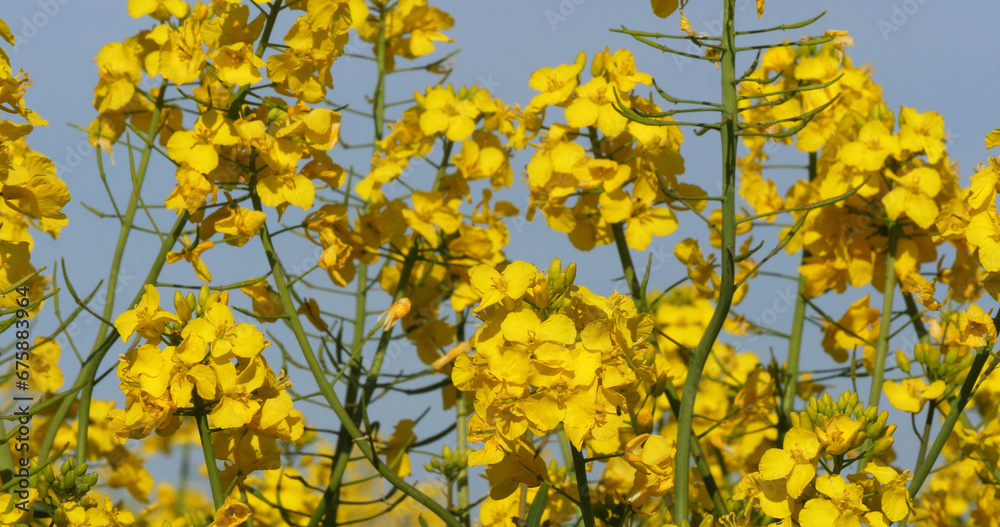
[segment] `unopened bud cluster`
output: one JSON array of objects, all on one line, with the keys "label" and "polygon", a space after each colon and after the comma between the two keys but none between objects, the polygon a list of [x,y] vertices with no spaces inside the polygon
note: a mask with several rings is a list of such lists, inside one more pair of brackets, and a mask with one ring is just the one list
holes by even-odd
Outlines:
[{"label": "unopened bud cluster", "polygon": [[887,425],[888,411],[884,410],[880,412],[877,407],[864,405],[856,392],[845,391],[835,402],[828,393],[824,393],[821,398],[811,397],[804,411],[791,414],[792,426],[814,431],[828,430],[830,423],[839,415],[843,415],[861,424],[859,430],[850,441],[850,449],[860,448],[867,440],[873,442],[872,455],[878,455],[889,449],[894,444],[893,434],[896,428],[895,424]]}]

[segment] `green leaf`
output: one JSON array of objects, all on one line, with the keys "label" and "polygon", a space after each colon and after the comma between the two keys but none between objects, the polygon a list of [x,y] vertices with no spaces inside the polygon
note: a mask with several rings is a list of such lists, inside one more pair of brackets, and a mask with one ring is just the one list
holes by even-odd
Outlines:
[{"label": "green leaf", "polygon": [[527,527],[540,527],[542,517],[547,505],[547,497],[548,485],[546,482],[542,482],[541,486],[537,492],[529,510],[525,525]]}]

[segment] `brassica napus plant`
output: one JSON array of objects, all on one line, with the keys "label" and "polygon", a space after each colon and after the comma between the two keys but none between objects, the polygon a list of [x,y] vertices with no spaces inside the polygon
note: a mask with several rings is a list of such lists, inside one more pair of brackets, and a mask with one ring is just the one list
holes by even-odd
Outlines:
[{"label": "brassica napus plant", "polygon": [[[31,407],[31,440],[17,440],[19,420],[2,421],[0,523],[39,525],[638,525],[927,525],[996,522],[997,434],[996,321],[987,297],[998,298],[1000,230],[995,201],[1000,171],[995,157],[978,167],[966,187],[949,157],[943,117],[932,110],[891,109],[870,69],[851,62],[852,39],[841,30],[763,45],[744,41],[807,28],[820,19],[740,32],[734,0],[723,0],[720,34],[696,34],[677,1],[652,1],[655,20],[679,24],[678,34],[620,28],[616,37],[718,67],[719,92],[698,101],[671,96],[673,80],[646,69],[631,51],[602,42],[524,79],[535,94],[520,104],[502,100],[485,87],[449,84],[452,16],[424,0],[128,1],[127,10],[148,28],[98,51],[93,121],[81,128],[98,152],[98,171],[123,170],[131,187],[125,203],[110,202],[120,227],[103,304],[63,273],[48,279],[30,263],[31,229],[55,235],[68,220],[61,212],[70,195],[49,160],[24,142],[32,126],[45,124],[23,101],[29,81],[0,54],[0,104],[16,121],[0,122],[3,319],[4,335],[18,332],[17,320],[44,315],[43,296],[77,307],[24,352],[44,401]],[[560,254],[546,269],[507,255],[512,219],[546,225],[584,252],[608,251],[620,262],[620,291],[580,283],[576,271],[593,262]],[[781,252],[795,260],[792,316],[772,324],[747,316],[742,307]],[[685,139],[706,133],[720,136],[719,181],[685,175]],[[373,89],[362,105],[339,101],[333,65],[347,57],[365,60]],[[63,372],[56,338],[87,316],[99,326],[89,349],[72,340],[80,366]],[[766,176],[776,144],[800,152],[802,177],[784,189]],[[140,285],[117,283],[133,237],[148,237]],[[676,264],[656,273],[637,256],[672,235]],[[424,414],[391,408],[390,397],[434,394],[435,407]],[[154,476],[151,456],[179,460],[181,480]],[[766,334],[786,345],[781,361],[754,346]],[[404,102],[387,101],[389,84],[408,82],[420,74]],[[169,192],[147,185],[155,167],[165,167],[172,177]],[[117,379],[120,400],[101,400],[94,387]],[[825,352],[838,367],[818,371],[803,357]],[[823,297],[849,297],[847,311],[829,311]],[[34,301],[17,304],[17,288],[34,290]],[[753,58],[745,72],[735,69],[740,53]],[[821,337],[810,343],[805,327],[817,323]],[[916,457],[901,456],[903,440],[915,446]],[[114,295],[132,288],[126,307]]]}]

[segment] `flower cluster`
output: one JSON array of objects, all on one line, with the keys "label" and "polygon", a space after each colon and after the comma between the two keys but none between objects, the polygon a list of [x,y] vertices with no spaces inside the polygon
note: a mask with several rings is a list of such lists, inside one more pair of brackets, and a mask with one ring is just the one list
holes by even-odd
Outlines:
[{"label": "flower cluster", "polygon": [[257,469],[274,469],[280,466],[279,452],[275,443],[278,438],[288,443],[297,440],[303,433],[302,413],[294,409],[286,388],[291,385],[283,375],[275,375],[261,353],[269,344],[252,324],[235,323],[226,292],[210,292],[204,286],[198,296],[176,294],[174,300],[176,315],[160,308],[158,291],[148,284],[140,304],[116,318],[115,324],[124,342],[137,333],[143,341],[121,357],[118,373],[126,399],[126,409],[108,411],[112,430],[120,437],[138,439],[155,432],[167,436],[180,426],[180,417],[206,415],[209,428],[217,430],[214,443],[216,458],[227,460],[230,473],[246,475]]},{"label": "flower cluster", "polygon": [[630,428],[625,421],[636,404],[635,393],[630,390],[640,376],[651,379],[645,359],[652,322],[649,316],[637,313],[632,300],[617,293],[605,298],[573,283],[575,270],[562,270],[558,260],[543,274],[526,262],[512,262],[500,272],[488,266],[477,266],[470,271],[472,286],[481,299],[475,311],[483,323],[471,341],[476,353],[458,356],[451,376],[457,389],[475,393],[475,414],[469,420],[469,441],[483,442],[483,448],[470,454],[469,465],[487,464],[494,499],[504,498],[515,489],[502,481],[523,481],[535,487],[546,472],[532,443],[526,440],[526,432],[540,437],[562,426],[572,446],[579,450],[586,444],[592,452],[607,453],[620,451],[622,430]]},{"label": "flower cluster", "polygon": [[[667,196],[705,196],[705,192],[694,185],[677,183],[676,176],[684,172],[684,164],[679,152],[683,136],[677,127],[653,126],[627,120],[615,106],[624,106],[652,114],[661,111],[650,97],[644,98],[632,93],[638,85],[652,85],[652,77],[637,70],[632,53],[623,49],[612,53],[607,49],[596,54],[591,67],[592,78],[584,84],[580,76],[586,64],[586,54],[580,53],[574,63],[539,70],[532,74],[529,84],[539,92],[524,111],[537,118],[525,122],[533,125],[529,130],[537,130],[549,109],[563,108],[566,122],[549,125],[526,169],[531,193],[528,219],[532,218],[536,209],[541,209],[549,227],[558,232],[564,232],[578,249],[586,250],[612,242],[612,225],[623,223],[627,244],[638,251],[646,249],[655,236],[667,236],[677,228],[677,219],[671,204],[677,200]],[[681,211],[686,208],[684,202],[676,204]]]},{"label": "flower cluster", "polygon": [[[6,52],[0,48],[0,109],[22,122],[6,119],[0,120],[0,291],[11,290],[15,285],[26,286],[32,291],[32,297],[39,298],[46,282],[29,260],[33,241],[29,228],[34,227],[55,237],[68,222],[62,210],[71,198],[66,185],[56,174],[56,165],[43,154],[28,148],[27,137],[35,126],[45,126],[49,122],[27,107],[24,96],[32,83],[24,69],[16,73]],[[18,305],[14,296],[4,295],[0,300],[0,309],[12,312],[22,306]],[[0,19],[0,36],[7,44],[14,45],[15,37],[5,22]],[[28,313],[35,314],[40,307],[40,302],[32,302],[28,307]],[[15,319],[11,318],[0,323],[4,329]]]}]

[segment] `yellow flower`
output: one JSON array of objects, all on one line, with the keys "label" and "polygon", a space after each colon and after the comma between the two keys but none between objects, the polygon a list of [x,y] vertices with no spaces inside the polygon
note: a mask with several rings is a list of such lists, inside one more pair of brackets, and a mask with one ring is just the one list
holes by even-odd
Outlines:
[{"label": "yellow flower", "polygon": [[411,307],[411,302],[409,298],[404,297],[394,303],[387,309],[383,315],[385,319],[382,330],[387,331],[392,328],[399,319],[409,314]]},{"label": "yellow flower", "polygon": [[930,164],[935,164],[943,157],[945,147],[944,140],[945,131],[943,117],[938,113],[933,111],[918,113],[913,108],[903,107],[900,113],[900,148],[912,152],[926,152]]},{"label": "yellow flower", "polygon": [[919,414],[927,400],[934,400],[940,398],[944,393],[946,386],[943,380],[936,380],[928,386],[922,378],[904,379],[900,384],[890,381],[884,383],[883,390],[892,405],[899,410]]},{"label": "yellow flower", "polygon": [[412,209],[403,209],[402,214],[409,226],[427,240],[433,247],[437,247],[440,243],[439,229],[446,234],[453,234],[462,223],[462,216],[458,209],[460,199],[450,199],[442,192],[415,191],[412,195],[413,205]]},{"label": "yellow flower", "polygon": [[40,337],[36,337],[30,356],[29,362],[33,387],[47,393],[56,393],[62,385],[64,380],[62,372],[58,365],[61,349],[58,341]]},{"label": "yellow flower", "polygon": [[900,183],[883,197],[883,203],[890,219],[895,220],[904,213],[920,227],[926,229],[933,225],[939,213],[938,207],[934,200],[941,188],[941,180],[938,171],[929,167],[919,167],[899,177],[892,177]]},{"label": "yellow flower", "polygon": [[218,401],[215,407],[208,416],[208,424],[213,428],[241,428],[250,422],[254,415],[260,408],[260,403],[251,398],[251,394],[263,384],[265,377],[264,368],[258,356],[254,358],[238,373],[235,366],[229,359],[219,359],[210,363],[218,381]]},{"label": "yellow flower", "polygon": [[876,339],[878,332],[878,322],[880,315],[878,310],[870,307],[870,295],[865,295],[851,305],[841,319],[835,324],[825,324],[824,329],[825,336],[822,342],[824,350],[838,362],[846,362],[848,358],[847,350],[851,350],[868,344]]},{"label": "yellow flower", "polygon": [[817,478],[816,487],[818,492],[830,498],[829,500],[820,497],[809,500],[799,514],[798,518],[801,525],[821,527],[837,527],[860,526],[860,519],[868,509],[862,502],[863,490],[860,485],[845,482],[841,475],[830,475]]},{"label": "yellow flower", "polygon": [[993,272],[1000,271],[1000,217],[992,210],[986,210],[973,214],[969,222],[965,235],[968,242],[977,249],[978,261],[986,271]]},{"label": "yellow flower", "polygon": [[236,130],[232,123],[219,111],[207,111],[199,117],[192,130],[179,131],[172,134],[167,144],[167,152],[171,159],[178,162],[186,163],[203,174],[207,174],[216,168],[219,164],[219,158],[216,146],[233,146],[240,141]]},{"label": "yellow flower", "polygon": [[252,512],[249,506],[232,498],[227,497],[223,506],[216,511],[213,522],[207,527],[235,527],[244,524],[250,517]]},{"label": "yellow flower", "polygon": [[638,508],[647,502],[649,498],[662,496],[674,488],[674,465],[676,450],[675,443],[660,435],[642,434],[629,441],[625,448],[624,460],[636,469],[635,478],[631,489],[627,497],[629,504],[634,508]]},{"label": "yellow flower", "polygon": [[595,55],[591,72],[593,76],[604,75],[608,81],[619,93],[624,102],[625,98],[624,92],[631,92],[637,84],[652,85],[653,81],[651,76],[645,73],[637,71],[633,54],[627,49],[619,49],[612,55],[607,47],[604,51]]},{"label": "yellow flower", "polygon": [[997,342],[997,331],[992,320],[986,312],[978,305],[972,304],[966,310],[959,313],[959,339],[958,343],[969,348],[974,348],[981,347]]},{"label": "yellow flower", "polygon": [[242,42],[221,47],[211,55],[219,79],[226,83],[240,85],[253,85],[262,79],[259,69],[264,66],[264,62],[255,54],[251,45]]},{"label": "yellow flower", "polygon": [[870,121],[863,126],[859,133],[858,140],[844,145],[837,157],[847,165],[869,172],[881,170],[887,157],[899,154],[899,139],[891,133],[881,121]]},{"label": "yellow flower", "polygon": [[143,287],[145,292],[140,301],[134,308],[123,313],[116,318],[114,325],[121,336],[122,342],[126,342],[132,334],[137,333],[151,342],[156,343],[160,341],[166,325],[171,322],[178,323],[179,319],[174,315],[159,308],[159,294],[153,285],[147,284]]},{"label": "yellow flower", "polygon": [[102,47],[94,61],[98,67],[100,78],[94,90],[94,106],[100,114],[121,109],[131,101],[135,92],[135,86],[141,81],[142,75],[141,65],[133,47],[117,42],[113,42]]},{"label": "yellow flower", "polygon": [[280,296],[271,288],[269,283],[265,280],[249,286],[243,287],[239,290],[251,298],[253,311],[263,316],[263,318],[257,318],[258,322],[275,322],[277,318],[281,316],[284,310]]},{"label": "yellow flower", "polygon": [[578,84],[578,76],[586,63],[586,53],[580,52],[572,65],[565,64],[552,68],[547,67],[539,69],[532,74],[529,81],[529,86],[541,93],[533,97],[525,111],[539,111],[550,105],[560,105],[569,100]]},{"label": "yellow flower", "polygon": [[207,266],[201,259],[201,254],[205,251],[214,247],[214,242],[210,241],[204,241],[196,245],[192,244],[185,234],[184,240],[186,246],[181,252],[169,252],[166,256],[166,260],[168,264],[172,264],[183,259],[191,263],[198,278],[206,283],[211,281],[211,273]]},{"label": "yellow flower", "polygon": [[862,424],[854,420],[849,416],[841,413],[836,413],[833,418],[828,420],[825,429],[817,430],[817,436],[821,444],[829,455],[839,455],[847,453],[851,448],[861,429]]},{"label": "yellow flower", "polygon": [[207,59],[200,36],[200,28],[201,22],[195,17],[188,17],[178,30],[172,30],[167,26],[167,37],[158,56],[158,65],[159,73],[166,79],[175,84],[180,85],[196,80],[203,73]]},{"label": "yellow flower", "polygon": [[128,0],[128,11],[130,16],[137,18],[148,15],[158,20],[168,20],[170,16],[174,16],[180,19],[185,17],[188,13],[189,7],[187,3],[183,0]]},{"label": "yellow flower", "polygon": [[576,96],[565,110],[566,122],[573,128],[583,128],[596,125],[605,136],[616,136],[624,130],[629,121],[615,109],[612,104],[615,100],[611,85],[602,77],[595,77],[585,84],[576,88]]},{"label": "yellow flower", "polygon": [[516,302],[528,291],[538,274],[537,270],[532,264],[521,261],[516,261],[508,265],[502,274],[491,266],[483,264],[472,268],[469,273],[473,291],[481,297],[480,305],[474,310],[477,312],[508,299]]},{"label": "yellow flower", "polygon": [[816,476],[816,468],[820,445],[819,439],[815,433],[805,429],[794,427],[786,433],[782,449],[770,449],[765,452],[760,461],[760,473],[764,480],[771,481],[787,478],[786,487],[789,496],[796,498],[800,496],[805,488]]},{"label": "yellow flower", "polygon": [[418,103],[423,107],[424,111],[420,116],[419,121],[421,131],[427,135],[431,135],[443,132],[447,138],[453,141],[463,141],[471,135],[475,127],[475,120],[480,113],[472,100],[459,100],[450,86],[443,88],[439,86],[429,90],[426,96],[415,94]]},{"label": "yellow flower", "polygon": [[911,478],[908,470],[901,473],[890,467],[875,461],[867,465],[862,471],[874,476],[879,485],[878,492],[881,505],[880,510],[889,522],[899,522],[910,513],[912,508],[912,502],[906,484]]},{"label": "yellow flower", "polygon": [[394,473],[401,477],[409,476],[411,472],[411,468],[410,457],[407,451],[417,440],[417,436],[413,433],[414,421],[410,419],[403,419],[397,423],[393,432],[380,452],[385,456],[385,462]]}]

